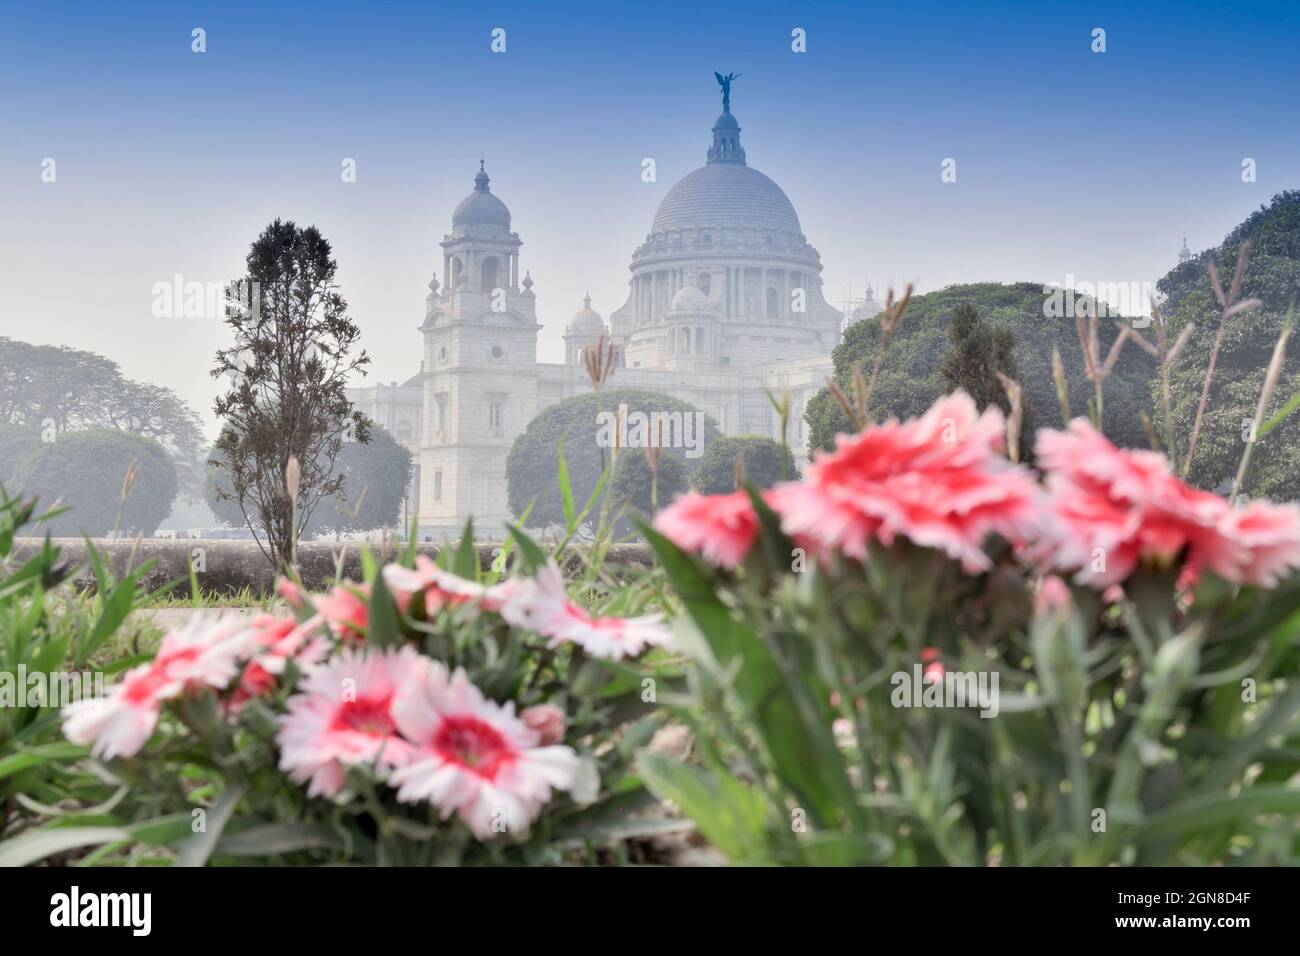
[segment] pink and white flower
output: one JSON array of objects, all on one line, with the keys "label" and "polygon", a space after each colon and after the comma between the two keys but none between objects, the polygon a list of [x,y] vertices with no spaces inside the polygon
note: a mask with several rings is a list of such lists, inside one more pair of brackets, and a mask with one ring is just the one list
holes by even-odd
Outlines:
[{"label": "pink and white flower", "polygon": [[238,685],[230,700],[230,711],[234,712],[250,699],[266,695],[274,688],[287,663],[291,659],[305,672],[321,662],[328,654],[329,646],[325,637],[321,634],[322,620],[318,615],[303,623],[291,618],[263,614],[251,619],[244,655],[247,660]]},{"label": "pink and white flower", "polygon": [[368,585],[359,586],[360,594],[353,587],[335,586],[327,594],[316,596],[313,600],[313,606],[319,616],[327,622],[333,632],[341,639],[354,642],[365,638],[368,627]]},{"label": "pink and white flower", "polygon": [[920,418],[868,426],[859,435],[837,435],[835,452],[820,454],[807,470],[805,481],[778,485],[769,501],[781,516],[785,532],[812,543],[819,552],[837,552],[862,561],[873,538],[888,546],[899,536],[959,559],[967,572],[987,571],[991,563],[982,546],[991,533],[1018,543],[1035,530],[1041,491],[1026,469],[1011,464],[1003,455],[1005,424],[1002,413],[993,405],[980,414],[971,398],[959,390],[941,398]]},{"label": "pink and white flower", "polygon": [[1165,457],[1152,451],[1118,449],[1084,419],[1076,419],[1066,431],[1040,430],[1036,446],[1037,459],[1046,474],[1049,516],[1035,554],[1051,567],[1075,572],[1076,581],[1104,590],[1123,581],[1143,562],[1170,568],[1182,557],[1182,582],[1189,585],[1204,567],[1230,582],[1272,586],[1300,564],[1300,508],[1257,501],[1237,509],[1218,496],[1189,486],[1174,476]]},{"label": "pink and white flower", "polygon": [[567,642],[575,643],[593,657],[614,660],[637,656],[650,647],[670,645],[671,637],[659,613],[630,618],[596,617],[569,599],[560,570],[551,561],[531,578],[517,578],[500,608],[501,615],[511,626],[533,631],[549,639],[549,646],[556,647]]},{"label": "pink and white flower", "polygon": [[732,570],[745,559],[758,533],[758,519],[748,492],[737,491],[729,494],[705,495],[693,492],[682,495],[655,517],[654,528],[684,551],[698,555],[711,565]]},{"label": "pink and white flower", "polygon": [[440,810],[442,820],[457,814],[481,841],[499,832],[523,833],[556,791],[572,789],[579,773],[579,758],[569,746],[541,744],[541,735],[516,715],[512,701],[503,706],[486,699],[461,669],[450,675],[440,663],[429,661],[422,678],[403,687],[391,711],[398,728],[414,749],[406,764],[393,772],[389,782],[398,788],[398,800],[405,802],[427,801]]},{"label": "pink and white flower", "polygon": [[105,759],[136,754],[154,733],[164,702],[205,687],[224,688],[235,679],[247,644],[247,621],[234,617],[212,618],[199,613],[183,629],[166,634],[153,661],[133,669],[105,697],[80,700],[63,709],[63,729],[66,737],[74,743],[92,746],[92,755]]},{"label": "pink and white flower", "polygon": [[386,650],[347,648],[306,676],[301,692],[291,698],[277,734],[281,755],[279,765],[296,783],[310,782],[308,792],[311,796],[332,796],[342,790],[348,766],[371,765],[382,775],[408,761],[413,753],[410,743],[398,734],[391,707],[400,688],[407,683],[420,680],[429,661],[407,646],[399,650]]},{"label": "pink and white flower", "polygon": [[394,564],[386,566],[382,572],[385,583],[393,593],[400,609],[406,611],[414,595],[423,593],[426,613],[431,615],[444,608],[450,608],[485,599],[490,591],[487,587],[453,574],[441,568],[428,556],[421,554],[416,556],[413,570]]},{"label": "pink and white flower", "polygon": [[321,621],[317,617],[301,623],[295,619],[263,614],[251,619],[247,653],[250,660],[260,664],[272,675],[282,674],[288,660],[292,659],[303,669],[307,669],[324,660],[330,646],[321,632]]}]

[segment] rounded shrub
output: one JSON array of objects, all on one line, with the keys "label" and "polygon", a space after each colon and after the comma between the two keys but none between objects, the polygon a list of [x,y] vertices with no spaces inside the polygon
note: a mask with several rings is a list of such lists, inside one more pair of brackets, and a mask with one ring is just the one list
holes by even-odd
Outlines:
[{"label": "rounded shrub", "polygon": [[[702,460],[699,456],[720,434],[714,422],[691,404],[659,392],[632,389],[614,390],[571,397],[541,411],[516,440],[507,459],[508,503],[514,515],[520,515],[532,505],[527,522],[530,527],[544,527],[565,522],[563,502],[557,475],[557,459],[562,448],[576,507],[580,510],[592,493],[603,469],[610,462],[614,443],[625,444],[618,454],[644,457],[643,445],[638,443],[647,433],[654,438],[656,415],[667,416],[661,458],[678,458],[689,476]],[[621,430],[615,426],[619,417],[628,424]]]},{"label": "rounded shrub", "polygon": [[769,438],[757,435],[721,437],[710,444],[705,451],[693,479],[698,490],[706,494],[724,494],[736,490],[737,466],[738,459],[745,481],[762,488],[768,488],[782,480],[793,480],[799,477],[793,457],[787,448]]},{"label": "rounded shrub", "polygon": [[175,467],[163,446],[152,439],[113,429],[94,429],[60,434],[52,442],[39,442],[22,455],[15,468],[14,483],[26,495],[38,495],[43,503],[56,503],[67,509],[41,526],[51,534],[101,536],[115,529],[122,533],[150,535],[168,515],[179,490]]}]

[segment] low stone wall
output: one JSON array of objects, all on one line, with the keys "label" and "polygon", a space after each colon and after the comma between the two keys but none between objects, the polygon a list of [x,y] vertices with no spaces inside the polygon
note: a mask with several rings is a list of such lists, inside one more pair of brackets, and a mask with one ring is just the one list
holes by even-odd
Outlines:
[{"label": "low stone wall", "polygon": [[[152,590],[176,580],[172,593],[190,595],[189,567],[192,560],[201,589],[209,593],[236,594],[247,588],[260,595],[272,591],[275,579],[271,566],[255,542],[232,540],[160,539],[95,539],[94,546],[118,576],[146,562],[153,562],[143,581]],[[362,575],[359,544],[351,542],[306,542],[299,546],[299,572],[305,586],[313,591],[324,587],[335,578],[341,558],[343,579],[359,580]],[[87,587],[94,584],[83,538],[57,538],[52,541],[60,549],[61,557],[80,570],[77,582]],[[612,545],[605,562],[616,568],[644,568],[652,563],[651,549],[641,544]],[[43,544],[41,539],[27,538],[16,541],[16,555],[18,562]],[[483,544],[478,547],[481,566],[487,570],[500,545]],[[384,561],[395,557],[396,548],[370,544],[371,551]],[[439,548],[428,544],[418,550],[432,557],[438,554]]]}]

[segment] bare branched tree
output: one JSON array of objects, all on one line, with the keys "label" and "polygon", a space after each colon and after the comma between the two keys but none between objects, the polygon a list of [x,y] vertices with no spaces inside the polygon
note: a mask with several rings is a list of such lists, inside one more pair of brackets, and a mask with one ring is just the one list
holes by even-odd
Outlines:
[{"label": "bare branched tree", "polygon": [[[210,465],[227,470],[230,479],[222,494],[237,503],[263,554],[278,568],[291,566],[299,535],[320,500],[341,492],[345,476],[335,473],[335,462],[345,438],[369,441],[369,421],[352,407],[344,392],[350,373],[363,371],[369,360],[364,350],[354,357],[360,331],[347,314],[347,303],[338,293],[335,279],[337,267],[329,244],[314,226],[305,228],[277,219],[254,241],[247,259],[247,275],[228,286],[226,323],[234,331],[234,345],[217,352],[213,378],[228,377],[232,388],[215,400],[215,413],[226,421]],[[296,496],[287,489],[286,472],[296,475]]]}]

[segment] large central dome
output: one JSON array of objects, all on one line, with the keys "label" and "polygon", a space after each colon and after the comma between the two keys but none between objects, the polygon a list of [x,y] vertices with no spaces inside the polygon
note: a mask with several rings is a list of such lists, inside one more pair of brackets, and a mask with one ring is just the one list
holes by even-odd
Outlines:
[{"label": "large central dome", "polygon": [[651,228],[652,233],[681,228],[754,228],[765,231],[802,234],[795,208],[782,189],[766,175],[742,163],[734,162],[711,162],[685,176],[672,187],[659,206]]}]

